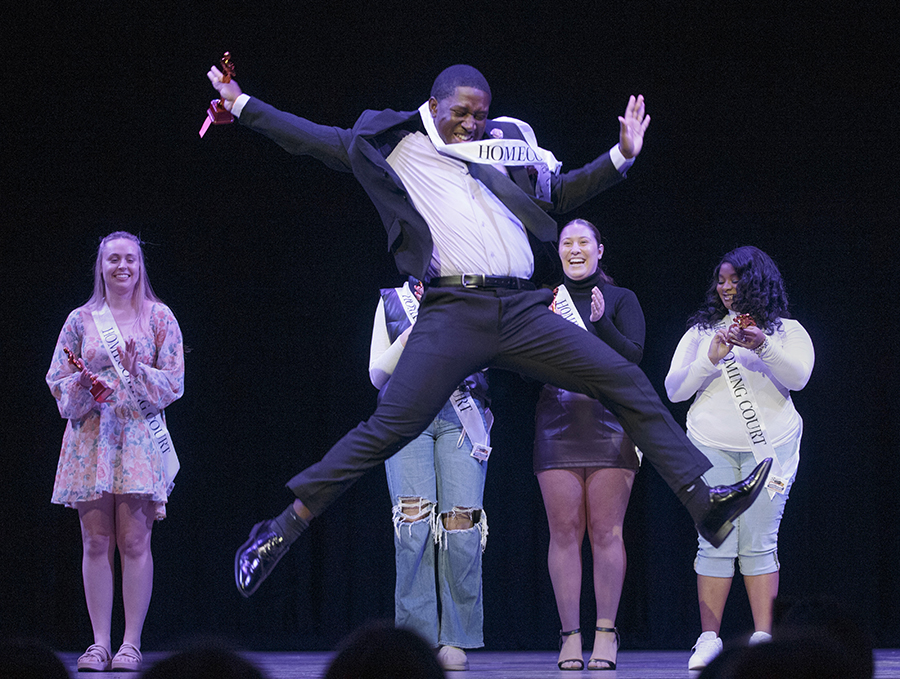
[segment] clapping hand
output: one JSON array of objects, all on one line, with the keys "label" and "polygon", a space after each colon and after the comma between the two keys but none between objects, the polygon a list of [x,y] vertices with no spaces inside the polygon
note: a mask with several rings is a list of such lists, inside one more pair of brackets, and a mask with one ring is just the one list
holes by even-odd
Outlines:
[{"label": "clapping hand", "polygon": [[120,356],[123,368],[128,371],[129,374],[133,374],[137,363],[136,341],[132,338],[126,341],[124,350],[120,349]]},{"label": "clapping hand", "polygon": [[605,311],[605,300],[599,288],[595,286],[591,292],[591,305],[590,322],[598,322],[602,317]]}]

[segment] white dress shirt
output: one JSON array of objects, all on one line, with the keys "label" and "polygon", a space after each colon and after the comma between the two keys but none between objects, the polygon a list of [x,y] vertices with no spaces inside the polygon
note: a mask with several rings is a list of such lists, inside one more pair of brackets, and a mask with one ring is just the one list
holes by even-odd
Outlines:
[{"label": "white dress shirt", "polygon": [[485,185],[470,174],[466,163],[440,154],[425,134],[418,132],[405,136],[387,158],[388,164],[397,172],[415,207],[429,227],[435,245],[428,273],[429,277],[471,273],[528,278],[532,275],[534,266],[533,257],[524,226],[519,220]]}]

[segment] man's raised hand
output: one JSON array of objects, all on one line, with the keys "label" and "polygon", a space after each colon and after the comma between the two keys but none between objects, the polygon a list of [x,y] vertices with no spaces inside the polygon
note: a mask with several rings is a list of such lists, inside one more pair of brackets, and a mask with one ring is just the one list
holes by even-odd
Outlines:
[{"label": "man's raised hand", "polygon": [[639,154],[642,148],[644,134],[650,122],[650,116],[645,114],[645,105],[643,95],[632,95],[629,99],[624,116],[619,116],[620,128],[620,138],[619,142],[620,150],[626,159],[633,158]]}]

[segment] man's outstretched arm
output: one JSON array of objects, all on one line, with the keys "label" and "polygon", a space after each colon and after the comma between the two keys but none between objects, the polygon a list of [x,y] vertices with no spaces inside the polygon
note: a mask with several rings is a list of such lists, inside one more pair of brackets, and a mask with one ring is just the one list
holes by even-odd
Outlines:
[{"label": "man's outstretched arm", "polygon": [[316,124],[306,119],[277,109],[243,93],[238,83],[232,79],[223,83],[223,73],[216,67],[212,67],[207,75],[223,102],[224,107],[235,115],[242,124],[268,137],[293,155],[308,155],[316,158],[332,169],[347,172],[351,171],[348,154],[348,149],[351,138],[350,130],[342,128]]}]

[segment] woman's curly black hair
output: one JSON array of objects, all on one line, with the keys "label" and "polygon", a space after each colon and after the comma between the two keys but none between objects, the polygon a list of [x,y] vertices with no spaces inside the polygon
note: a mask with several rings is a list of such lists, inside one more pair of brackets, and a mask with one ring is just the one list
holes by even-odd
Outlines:
[{"label": "woman's curly black hair", "polygon": [[718,294],[717,288],[721,266],[726,262],[732,265],[739,278],[732,308],[735,312],[749,314],[761,329],[770,334],[776,329],[781,327],[780,318],[788,318],[788,300],[780,271],[769,255],[754,246],[742,246],[726,254],[715,268],[711,284],[706,293],[702,307],[690,317],[687,324],[689,328],[697,325],[701,328],[711,328],[728,313]]}]

